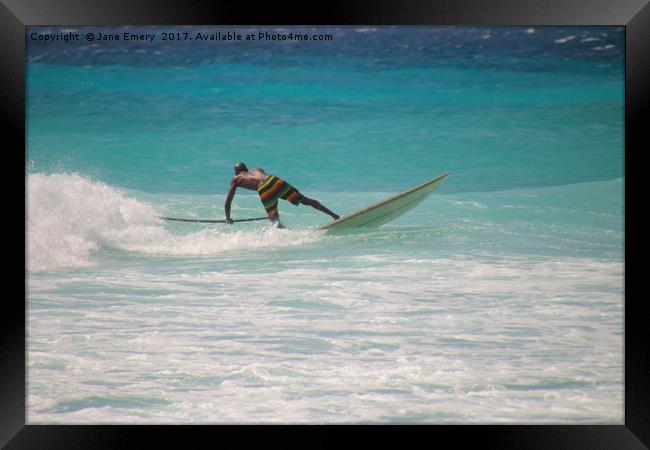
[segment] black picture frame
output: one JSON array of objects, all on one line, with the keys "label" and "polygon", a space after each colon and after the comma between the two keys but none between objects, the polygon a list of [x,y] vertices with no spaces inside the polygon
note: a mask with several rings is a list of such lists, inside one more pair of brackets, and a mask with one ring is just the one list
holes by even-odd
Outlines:
[{"label": "black picture frame", "polygon": [[[650,446],[650,352],[647,317],[644,313],[643,296],[635,292],[639,277],[632,261],[642,250],[641,246],[630,243],[629,238],[638,239],[638,221],[632,220],[633,208],[625,208],[625,400],[623,425],[564,425],[370,426],[303,426],[299,427],[267,426],[62,426],[26,425],[25,372],[26,283],[21,283],[19,271],[25,268],[25,243],[12,237],[27,234],[24,225],[25,195],[14,194],[15,186],[25,182],[25,124],[25,27],[32,25],[248,25],[293,24],[316,25],[590,25],[624,25],[626,39],[625,110],[625,206],[639,189],[640,154],[647,148],[648,104],[650,97],[650,5],[647,0],[569,0],[538,2],[530,0],[438,0],[338,1],[290,3],[267,2],[264,6],[222,1],[180,0],[1,0],[0,19],[2,34],[1,105],[6,144],[4,154],[10,177],[2,177],[11,185],[5,188],[6,198],[14,198],[13,214],[5,216],[5,237],[11,251],[6,254],[5,280],[10,288],[3,304],[0,385],[0,447],[11,449],[65,449],[138,448],[153,442],[162,443],[165,448],[223,444],[232,439],[239,446],[267,439],[266,445],[326,446],[339,445],[352,437],[371,443],[417,445],[415,439],[425,438],[424,445],[479,445],[484,448],[542,448],[641,449]],[[307,440],[296,438],[296,431],[307,434]]]}]

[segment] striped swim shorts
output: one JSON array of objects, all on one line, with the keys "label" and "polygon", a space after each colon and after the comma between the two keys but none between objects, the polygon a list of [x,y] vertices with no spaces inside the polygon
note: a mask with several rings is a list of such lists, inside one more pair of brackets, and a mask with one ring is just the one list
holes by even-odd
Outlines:
[{"label": "striped swim shorts", "polygon": [[297,206],[301,203],[303,196],[298,190],[282,179],[271,174],[259,187],[257,191],[267,213],[271,217],[275,217],[277,214],[277,207],[279,199],[287,200]]}]

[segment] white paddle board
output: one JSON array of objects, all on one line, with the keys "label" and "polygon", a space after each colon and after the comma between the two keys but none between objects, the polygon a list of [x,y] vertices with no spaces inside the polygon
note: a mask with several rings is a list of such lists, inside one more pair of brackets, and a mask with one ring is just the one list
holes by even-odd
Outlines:
[{"label": "white paddle board", "polygon": [[359,227],[377,227],[389,222],[409,211],[430,195],[436,188],[440,186],[449,173],[444,174],[423,183],[408,190],[362,209],[353,213],[343,216],[336,220],[318,228],[322,230],[340,230]]}]

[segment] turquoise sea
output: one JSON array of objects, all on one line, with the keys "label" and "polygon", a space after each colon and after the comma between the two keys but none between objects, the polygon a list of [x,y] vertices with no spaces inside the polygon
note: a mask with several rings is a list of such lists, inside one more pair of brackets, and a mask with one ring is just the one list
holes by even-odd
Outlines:
[{"label": "turquoise sea", "polygon": [[[525,423],[623,423],[624,185],[624,29],[620,27],[345,27],[27,27],[27,137],[26,148],[27,423]],[[316,229],[331,218],[309,207],[281,201],[278,210],[287,229],[274,229],[265,220],[231,225],[164,222],[157,216],[220,219],[234,164],[239,161],[277,175],[342,216],[446,172],[451,173],[439,189],[415,209],[383,227],[330,235]],[[265,215],[256,193],[239,189],[233,203],[233,219]],[[244,40],[163,40],[164,33],[194,38],[197,33],[240,33]],[[100,36],[125,34],[154,34],[154,41],[101,40]],[[79,33],[80,41],[40,39]],[[292,41],[288,33],[330,38]],[[277,39],[245,40],[262,32]]]}]

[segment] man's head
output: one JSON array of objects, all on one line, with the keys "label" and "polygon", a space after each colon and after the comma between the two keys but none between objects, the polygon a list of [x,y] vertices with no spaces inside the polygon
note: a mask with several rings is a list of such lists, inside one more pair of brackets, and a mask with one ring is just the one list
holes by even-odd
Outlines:
[{"label": "man's head", "polygon": [[242,162],[239,162],[234,165],[234,170],[236,175],[237,175],[242,172],[247,172],[248,170],[247,166]]}]

